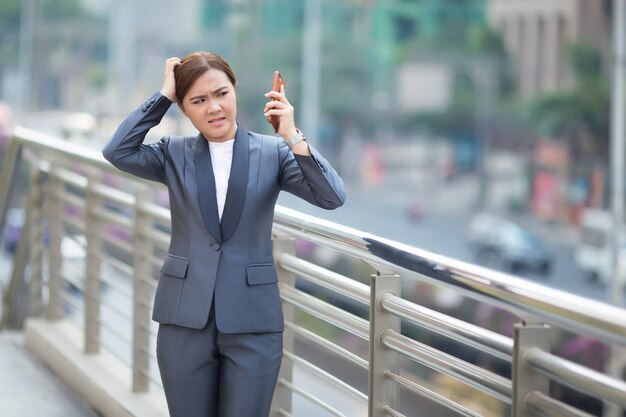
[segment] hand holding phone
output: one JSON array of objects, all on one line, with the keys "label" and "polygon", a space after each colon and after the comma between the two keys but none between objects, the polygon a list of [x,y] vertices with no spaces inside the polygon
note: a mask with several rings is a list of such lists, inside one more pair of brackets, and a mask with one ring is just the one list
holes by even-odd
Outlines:
[{"label": "hand holding phone", "polygon": [[[275,71],[274,74],[272,89],[274,91],[279,92],[281,91],[281,87],[285,85],[285,83],[279,71]],[[274,115],[274,116],[267,116],[268,121],[274,129],[275,133],[277,133],[279,128],[279,124],[280,120],[279,117]]]}]

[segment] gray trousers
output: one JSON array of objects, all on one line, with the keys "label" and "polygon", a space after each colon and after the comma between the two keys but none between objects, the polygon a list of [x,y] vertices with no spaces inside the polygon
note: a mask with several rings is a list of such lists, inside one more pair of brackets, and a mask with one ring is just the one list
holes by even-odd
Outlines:
[{"label": "gray trousers", "polygon": [[157,342],[157,357],[161,376],[168,405],[170,417],[268,417],[282,358],[282,333],[228,334],[221,333],[216,327],[213,308],[206,326],[199,330],[173,325],[161,324],[158,331]]}]

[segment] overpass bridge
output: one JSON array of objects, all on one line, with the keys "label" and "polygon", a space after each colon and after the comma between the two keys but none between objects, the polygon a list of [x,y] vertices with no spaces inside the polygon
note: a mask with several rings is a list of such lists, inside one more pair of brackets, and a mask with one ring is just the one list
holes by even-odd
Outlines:
[{"label": "overpass bridge", "polygon": [[[272,408],[272,416],[393,416],[529,416],[621,416],[626,408],[626,385],[622,368],[626,343],[626,310],[432,253],[277,206],[274,225],[273,248],[285,314],[284,357]],[[169,245],[169,212],[163,189],[117,171],[95,150],[82,147],[18,126],[7,151],[0,179],[0,229],[4,227],[9,207],[23,207],[26,218],[4,289],[0,358],[3,376],[0,386],[0,416],[168,416],[155,358],[155,325],[150,319],[153,293],[158,282],[158,269]],[[607,370],[582,356],[566,354],[579,348],[593,359],[608,358]],[[462,308],[452,310],[434,299],[462,298]]]}]

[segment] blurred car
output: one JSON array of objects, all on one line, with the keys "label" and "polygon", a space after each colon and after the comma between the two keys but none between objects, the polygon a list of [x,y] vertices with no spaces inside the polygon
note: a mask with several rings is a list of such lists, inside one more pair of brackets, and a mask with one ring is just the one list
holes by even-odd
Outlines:
[{"label": "blurred car", "polygon": [[[611,212],[605,210],[595,209],[584,209],[581,214],[580,223],[580,240],[576,246],[575,259],[577,265],[585,274],[591,280],[597,280],[606,285],[610,285],[613,279],[612,252],[612,241],[614,229],[614,224]],[[620,264],[622,279],[626,279],[626,240],[622,239],[620,249]]]},{"label": "blurred car", "polygon": [[477,261],[483,265],[515,273],[523,271],[535,271],[545,275],[549,274],[552,264],[552,255],[545,245],[534,233],[512,221],[496,216],[488,214],[479,214],[470,223],[466,232],[466,239],[475,256]]}]

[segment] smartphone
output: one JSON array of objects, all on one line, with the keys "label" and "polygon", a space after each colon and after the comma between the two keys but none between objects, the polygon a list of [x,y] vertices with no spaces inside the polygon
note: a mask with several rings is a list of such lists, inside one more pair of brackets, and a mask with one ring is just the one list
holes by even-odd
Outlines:
[{"label": "smartphone", "polygon": [[[279,71],[275,71],[273,80],[272,89],[274,91],[280,92],[281,88],[285,83],[283,78]],[[275,133],[279,132],[278,131],[279,125],[279,116],[268,116],[268,121],[274,129]]]}]

